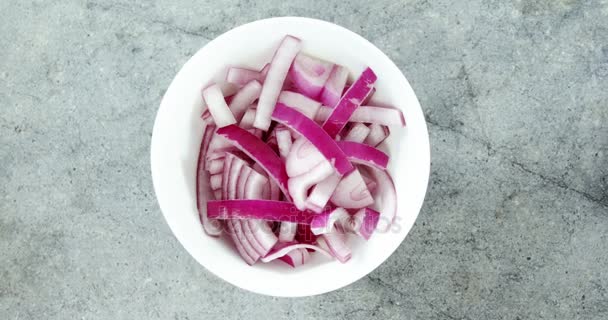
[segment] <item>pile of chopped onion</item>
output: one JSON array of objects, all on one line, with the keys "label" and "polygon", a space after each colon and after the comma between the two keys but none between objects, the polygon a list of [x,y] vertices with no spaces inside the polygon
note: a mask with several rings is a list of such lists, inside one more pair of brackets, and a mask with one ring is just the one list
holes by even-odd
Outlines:
[{"label": "pile of chopped onion", "polygon": [[[406,126],[401,110],[394,108],[366,105],[375,91],[376,73],[368,67],[348,85],[349,70],[343,66],[301,52],[301,39],[287,35],[278,46],[272,59],[258,71],[240,67],[229,67],[225,83],[213,83],[203,88],[202,94],[206,107],[201,117],[205,124],[197,168],[197,204],[203,229],[210,236],[226,235],[231,239],[239,255],[250,265],[280,260],[293,267],[304,265],[315,252],[346,264],[353,254],[348,244],[350,235],[368,240],[376,230],[387,231],[394,219],[397,208],[395,188],[391,177],[386,170],[390,156],[377,148],[390,134],[389,126]],[[228,82],[240,89],[229,97],[222,90]]]}]

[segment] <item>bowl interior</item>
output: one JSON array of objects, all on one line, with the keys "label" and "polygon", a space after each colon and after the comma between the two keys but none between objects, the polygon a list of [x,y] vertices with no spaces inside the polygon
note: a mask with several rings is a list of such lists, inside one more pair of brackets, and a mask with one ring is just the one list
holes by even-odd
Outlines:
[{"label": "bowl interior", "polygon": [[[151,149],[151,163],[154,186],[161,209],[172,231],[184,247],[199,263],[221,278],[237,286],[257,293],[278,296],[305,296],[327,292],[345,286],[368,274],[392,254],[408,233],[420,210],[427,187],[430,165],[429,142],[425,120],[417,99],[406,79],[390,59],[369,42],[358,35],[334,24],[318,20],[302,18],[275,18],[253,22],[236,28],[218,37],[196,53],[182,68],[171,84],[162,101],[154,126]],[[330,261],[318,254],[307,265],[294,269],[280,262],[248,266],[241,259],[228,241],[207,236],[200,225],[196,206],[195,175],[197,158],[204,125],[200,117],[202,111],[201,88],[213,81],[222,82],[228,65],[258,69],[268,62],[281,39],[286,34],[297,36],[303,40],[303,51],[318,57],[347,66],[351,71],[351,79],[369,65],[379,77],[376,86],[375,100],[403,109],[407,124],[407,128],[392,128],[392,133],[385,146],[391,156],[389,168],[395,182],[398,198],[398,215],[389,232],[375,234],[366,242],[354,237],[348,239],[353,251],[353,258],[346,264]]]}]

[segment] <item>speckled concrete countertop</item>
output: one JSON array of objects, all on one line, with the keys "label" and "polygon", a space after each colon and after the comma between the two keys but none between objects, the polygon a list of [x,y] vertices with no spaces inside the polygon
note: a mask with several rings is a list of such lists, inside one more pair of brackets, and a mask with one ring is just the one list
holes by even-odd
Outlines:
[{"label": "speckled concrete countertop", "polygon": [[[0,278],[0,319],[266,319],[269,315],[278,319],[608,319],[608,2],[604,0],[420,1],[221,1],[52,1],[0,1]],[[429,126],[432,149],[432,173],[427,199],[413,230],[395,254],[375,272],[347,288],[322,296],[299,299],[279,299],[250,294],[225,283],[199,266],[173,237],[158,208],[152,188],[149,165],[149,143],[155,113],[165,89],[184,62],[211,39],[237,25],[265,17],[286,15],[308,16],[335,22],[363,35],[388,54],[405,73],[421,101]]]}]

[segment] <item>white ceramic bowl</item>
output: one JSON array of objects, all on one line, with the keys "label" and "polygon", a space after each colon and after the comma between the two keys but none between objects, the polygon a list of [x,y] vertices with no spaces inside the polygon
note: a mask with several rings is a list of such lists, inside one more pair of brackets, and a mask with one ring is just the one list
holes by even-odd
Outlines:
[{"label": "white ceramic bowl", "polygon": [[[151,147],[151,164],[153,183],[161,209],[170,228],[187,251],[202,265],[216,275],[234,285],[253,292],[274,296],[296,297],[320,294],[341,288],[367,275],[389,257],[406,237],[418,214],[425,196],[430,168],[430,151],[426,123],[417,98],[409,84],[396,65],[375,46],[360,36],[342,27],[323,21],[305,18],[286,17],[260,20],[235,28],[219,36],[197,52],[181,69],[169,87],[161,103],[154,126]],[[407,128],[395,128],[386,143],[391,156],[389,169],[395,181],[398,198],[398,214],[393,227],[386,233],[375,233],[367,243],[353,236],[349,239],[353,252],[352,259],[345,264],[329,260],[316,253],[310,263],[296,269],[279,262],[249,266],[243,262],[227,239],[212,238],[205,234],[200,224],[197,212],[195,190],[195,174],[203,123],[200,118],[202,107],[200,88],[213,81],[223,81],[227,66],[232,65],[259,68],[270,59],[279,42],[288,33],[303,40],[303,51],[327,60],[341,63],[351,69],[351,77],[358,75],[366,66],[370,66],[378,76],[376,96],[381,101],[402,109],[407,122]]]}]

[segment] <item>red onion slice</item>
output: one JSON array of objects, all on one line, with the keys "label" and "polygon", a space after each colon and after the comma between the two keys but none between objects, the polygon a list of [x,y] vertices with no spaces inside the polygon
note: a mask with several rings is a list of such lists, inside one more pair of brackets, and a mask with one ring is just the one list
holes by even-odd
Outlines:
[{"label": "red onion slice", "polygon": [[276,181],[280,188],[287,197],[289,197],[289,193],[287,183],[288,177],[282,162],[276,153],[265,143],[261,140],[245,130],[235,125],[230,125],[217,130],[217,134],[229,140],[237,148],[245,153],[263,168],[268,173],[272,180]]},{"label": "red onion slice", "polygon": [[271,121],[270,117],[274,108],[290,67],[301,46],[301,40],[291,36],[286,36],[281,43],[274,56],[265,79],[258,103],[258,106],[254,126],[262,130],[267,131],[270,125]]},{"label": "red onion slice", "polygon": [[219,173],[217,174],[211,175],[209,179],[209,183],[212,190],[216,190],[221,189],[222,185],[223,175],[223,173]]},{"label": "red onion slice", "polygon": [[321,92],[333,69],[334,64],[330,62],[318,59],[302,53],[299,53],[294,60],[289,73],[294,86],[299,92],[311,98],[316,99]]},{"label": "red onion slice", "polygon": [[296,223],[288,222],[281,222],[280,228],[279,231],[279,235],[278,237],[280,242],[289,242],[294,240],[296,234],[297,228],[298,225]]},{"label": "red onion slice", "polygon": [[374,231],[377,227],[380,217],[380,213],[372,209],[368,208],[363,208],[356,213],[351,217],[350,222],[347,228],[352,231],[364,238],[365,240],[369,240]]},{"label": "red onion slice", "polygon": [[252,81],[257,81],[263,83],[265,79],[269,66],[267,63],[260,71],[253,70],[245,68],[232,67],[228,68],[226,76],[226,82],[235,84],[239,86],[243,86]]},{"label": "red onion slice", "polygon": [[205,161],[204,146],[204,141],[202,141],[197,166],[196,186],[197,208],[199,214],[199,218],[203,227],[203,229],[209,236],[217,236],[221,234],[221,222],[214,220],[208,218],[205,202],[205,199],[210,197],[209,178],[204,168]]},{"label": "red onion slice", "polygon": [[295,205],[300,210],[306,210],[306,200],[309,189],[314,185],[322,181],[333,173],[334,173],[334,169],[329,162],[323,161],[312,169],[312,170],[304,174],[294,177],[290,177],[288,181],[289,191]]},{"label": "red onion slice", "polygon": [[345,209],[341,208],[337,208],[332,211],[320,214],[314,216],[311,222],[310,227],[312,233],[316,235],[325,234],[330,232],[334,230],[334,226],[337,222],[342,225],[348,224],[348,220],[350,219],[350,215]]},{"label": "red onion slice", "polygon": [[288,155],[292,145],[292,139],[291,132],[287,129],[279,130],[279,128],[278,128],[274,130],[277,143],[279,151],[279,154],[281,158],[286,159],[287,155]]},{"label": "red onion slice", "polygon": [[357,164],[363,164],[369,166],[375,167],[382,170],[386,169],[388,164],[389,158],[387,154],[375,148],[365,144],[361,143],[346,141],[338,141],[337,144],[345,154],[350,161]]},{"label": "red onion slice", "polygon": [[304,138],[300,138],[295,140],[285,162],[287,175],[291,177],[300,175],[310,171],[314,167],[323,161],[327,161],[323,155],[318,151],[316,147],[309,142]]},{"label": "red onion slice", "polygon": [[353,113],[368,96],[372,89],[377,77],[371,68],[366,68],[361,75],[342,97],[323,125],[323,129],[327,132],[330,137],[335,137],[342,129]]},{"label": "red onion slice", "polygon": [[250,255],[248,251],[246,251],[242,243],[240,238],[237,237],[235,229],[233,226],[233,222],[231,221],[227,221],[226,224],[228,231],[228,233],[233,241],[238,252],[241,257],[245,260],[248,265],[253,265],[256,261]]},{"label": "red onion slice", "polygon": [[255,108],[256,106],[257,105],[253,104],[248,107],[240,121],[239,126],[240,127],[244,129],[254,129],[253,124],[255,117],[256,112]]},{"label": "red onion slice", "polygon": [[207,202],[207,213],[208,217],[216,219],[258,219],[270,221],[282,221],[293,222],[303,224],[310,224],[313,213],[309,211],[302,211],[297,209],[294,204],[288,202],[269,200],[215,200]]},{"label": "red onion slice", "polygon": [[342,140],[344,141],[348,141],[362,143],[368,135],[370,131],[369,127],[362,123],[357,123],[353,125],[352,126],[348,132],[344,137]]},{"label": "red onion slice", "polygon": [[[211,141],[216,129],[216,125],[214,125],[209,124],[205,126],[205,130],[204,130],[202,143],[200,152],[202,155],[204,160],[205,157],[206,159],[207,154],[208,154]],[[207,167],[207,162],[203,162],[203,168],[206,169]]]},{"label": "red onion slice", "polygon": [[326,250],[318,246],[309,244],[292,242],[290,243],[280,243],[275,246],[267,255],[261,258],[261,261],[266,263],[272,261],[281,257],[285,255],[294,250],[303,249],[308,249],[316,251],[330,258],[333,256]]},{"label": "red onion slice", "polygon": [[309,118],[314,120],[317,112],[321,106],[321,103],[299,93],[290,91],[282,91],[277,101],[297,110],[304,115]]},{"label": "red onion slice", "polygon": [[269,182],[267,177],[263,175],[252,169],[249,171],[249,175],[244,185],[245,185],[243,194],[241,198],[244,199],[262,199],[266,198],[264,194],[265,187],[267,186]]},{"label": "red onion slice", "polygon": [[356,170],[343,177],[330,198],[330,201],[337,206],[350,209],[357,209],[369,206],[374,203],[374,199],[368,189],[359,171]]},{"label": "red onion slice", "polygon": [[397,209],[397,199],[395,185],[390,175],[385,171],[376,169],[368,166],[367,171],[376,182],[377,183],[377,187],[375,191],[372,195],[375,201],[372,207],[380,213],[380,221],[378,224],[378,230],[382,232],[387,232],[396,215]]},{"label": "red onion slice", "polygon": [[226,223],[231,223],[235,233],[236,237],[244,249],[247,254],[255,263],[261,256],[254,248],[245,234],[243,230],[242,223],[241,221],[229,221]]},{"label": "red onion slice", "polygon": [[313,212],[318,213],[322,212],[324,208],[340,182],[341,176],[335,173],[333,173],[328,177],[314,186],[307,199],[305,203],[305,207]]},{"label": "red onion slice", "polygon": [[272,119],[282,124],[299,133],[317,148],[320,153],[331,163],[332,163],[339,174],[345,174],[351,172],[354,168],[337,145],[336,142],[313,121],[296,110],[278,102],[272,115]]},{"label": "red onion slice", "polygon": [[317,236],[312,233],[309,225],[302,224],[298,224],[296,232],[295,241],[299,243],[314,244],[317,240]]},{"label": "red onion slice", "polygon": [[220,88],[217,84],[212,84],[203,90],[202,94],[205,101],[207,105],[208,109],[212,116],[216,125],[220,128],[228,125],[236,123],[236,121],[232,113],[228,107],[225,100]]},{"label": "red onion slice", "polygon": [[235,199],[245,199],[245,197],[247,182],[253,170],[248,165],[244,165],[241,170],[238,177],[236,188],[236,195]]},{"label": "red onion slice", "polygon": [[209,173],[209,174],[214,175],[222,172],[224,167],[224,158],[222,157],[223,158],[219,158],[211,160],[206,162],[207,164],[207,168],[206,168]]},{"label": "red onion slice", "polygon": [[375,147],[379,145],[389,136],[389,132],[388,129],[384,126],[376,124],[372,124],[368,127],[370,127],[370,131],[369,135],[365,139],[364,143],[372,146]]},{"label": "red onion slice", "polygon": [[[338,229],[334,229],[333,231],[322,235],[322,236],[317,239],[320,247],[326,246],[334,257],[338,259],[341,263],[345,263],[352,258],[352,254],[351,249],[346,245],[345,240],[344,234]],[[323,245],[320,244],[323,243]]]},{"label": "red onion slice", "polygon": [[258,81],[252,80],[254,81],[249,82],[234,95],[230,103],[229,108],[233,114],[236,122],[240,122],[243,116],[251,104],[257,99],[258,99],[261,92],[262,86]]},{"label": "red onion slice", "polygon": [[293,250],[291,251],[287,254],[283,256],[278,258],[280,260],[286,263],[292,267],[295,268],[306,263],[308,261],[310,257],[310,253],[305,249],[296,249],[298,250]]},{"label": "red onion slice", "polygon": [[[385,107],[361,105],[354,111],[349,120],[349,122],[362,123],[369,123],[388,126],[400,126],[402,127],[406,126],[405,118],[401,110],[391,107]],[[329,116],[333,109],[326,106],[321,106],[318,110],[315,116],[315,120],[318,122],[324,122]]]},{"label": "red onion slice", "polygon": [[349,74],[348,69],[344,67],[339,65],[335,65],[332,70],[328,79],[321,93],[320,99],[323,104],[333,108],[337,105],[342,95],[343,90],[346,84],[347,79]]},{"label": "red onion slice", "polygon": [[216,133],[214,133],[211,138],[209,142],[209,146],[207,148],[206,158],[208,161],[224,157],[223,156],[226,151],[230,151],[233,147],[231,143],[227,140],[220,136]]},{"label": "red onion slice", "polygon": [[252,238],[261,246],[262,250],[260,253],[263,257],[265,255],[277,244],[278,240],[277,236],[274,234],[268,225],[267,221],[254,219],[248,220],[242,220],[241,223],[243,224],[247,224],[249,229],[252,233],[253,237]]}]

